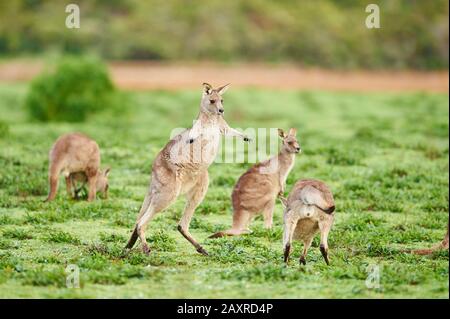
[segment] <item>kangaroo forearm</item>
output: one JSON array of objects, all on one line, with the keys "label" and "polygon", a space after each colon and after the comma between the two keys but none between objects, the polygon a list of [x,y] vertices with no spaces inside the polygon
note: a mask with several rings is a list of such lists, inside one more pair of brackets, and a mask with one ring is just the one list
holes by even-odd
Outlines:
[{"label": "kangaroo forearm", "polygon": [[283,195],[285,191],[285,182],[284,184],[283,180],[280,179],[279,182],[279,194]]},{"label": "kangaroo forearm", "polygon": [[248,142],[252,141],[251,140],[248,136],[243,133],[242,133],[235,129],[228,127],[228,128],[222,131],[222,134],[227,137],[238,137],[243,139],[244,141]]},{"label": "kangaroo forearm", "polygon": [[244,138],[245,136],[245,135],[237,130],[230,127],[229,127],[224,130],[224,135],[230,137],[239,137]]}]

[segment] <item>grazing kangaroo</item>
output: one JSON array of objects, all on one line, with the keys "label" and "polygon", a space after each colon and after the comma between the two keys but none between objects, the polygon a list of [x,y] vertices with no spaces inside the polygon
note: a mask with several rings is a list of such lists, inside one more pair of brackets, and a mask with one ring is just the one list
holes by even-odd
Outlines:
[{"label": "grazing kangaroo", "polygon": [[274,206],[277,197],[284,194],[286,180],[289,173],[294,166],[295,154],[300,152],[300,147],[296,137],[296,129],[291,128],[287,136],[282,129],[278,129],[279,135],[282,139],[282,146],[279,154],[263,162],[256,164],[240,177],[232,193],[233,217],[232,229],[215,233],[209,238],[216,238],[226,236],[233,236],[251,232],[248,227],[252,219],[259,213],[263,213],[265,228],[272,228]]},{"label": "grazing kangaroo", "polygon": [[285,206],[284,217],[284,231],[283,235],[284,261],[288,262],[291,247],[292,239],[302,240],[304,244],[304,248],[300,260],[300,264],[306,264],[306,255],[309,248],[316,233],[320,231],[321,236],[320,245],[320,250],[327,265],[329,264],[328,253],[328,235],[331,229],[334,219],[334,215],[335,205],[332,193],[326,184],[318,180],[310,179],[305,179],[297,182],[290,193],[288,199],[281,200]]},{"label": "grazing kangaroo", "polygon": [[[69,175],[70,182],[73,190],[73,195],[72,191],[68,191],[75,199],[79,199],[79,194],[85,187],[88,181],[86,174],[83,172],[76,172]],[[103,193],[104,198],[107,199],[108,197],[108,191],[109,187],[107,179],[111,168],[107,168],[103,171],[100,171],[100,175],[97,179],[97,185],[96,183],[97,192]],[[77,183],[82,183],[78,188]]]},{"label": "grazing kangaroo", "polygon": [[189,227],[191,219],[196,208],[202,201],[208,189],[208,168],[214,160],[217,154],[221,135],[230,136],[237,136],[249,141],[247,137],[238,131],[228,126],[223,116],[224,112],[222,95],[228,89],[228,84],[214,90],[210,84],[204,83],[204,88],[201,100],[199,114],[192,128],[186,130],[173,138],[166,145],[159,153],[153,163],[150,185],[138,215],[136,225],[126,248],[131,249],[139,236],[144,253],[148,254],[150,250],[146,241],[145,232],[148,223],[157,213],[162,211],[170,205],[181,195],[186,195],[187,201],[184,211],[178,226],[179,231],[196,249],[201,254],[208,255],[206,251],[190,234]]},{"label": "grazing kangaroo", "polygon": [[[59,176],[62,172],[65,176],[67,192],[69,196],[74,197],[72,189],[76,180],[88,183],[89,190],[88,197],[88,202],[95,199],[97,191],[107,194],[109,169],[103,171],[99,169],[100,163],[100,153],[99,148],[96,142],[85,135],[80,133],[71,133],[60,136],[51,148],[49,155],[49,176],[50,190],[46,201],[53,201],[57,192]],[[75,189],[75,198],[78,192]]]}]

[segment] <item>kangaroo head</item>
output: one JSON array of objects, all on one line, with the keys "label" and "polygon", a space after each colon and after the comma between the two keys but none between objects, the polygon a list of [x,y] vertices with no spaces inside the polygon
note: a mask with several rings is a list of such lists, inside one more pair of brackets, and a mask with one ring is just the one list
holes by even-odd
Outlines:
[{"label": "kangaroo head", "polygon": [[222,94],[229,88],[229,83],[214,90],[211,85],[207,83],[203,83],[203,92],[201,102],[201,111],[208,113],[208,114],[223,115],[224,111]]},{"label": "kangaroo head", "polygon": [[297,130],[295,128],[291,128],[287,135],[282,129],[278,129],[279,136],[281,137],[282,141],[282,150],[283,152],[292,153],[299,153],[301,150],[300,146],[297,140],[296,135]]},{"label": "kangaroo head", "polygon": [[96,187],[97,191],[102,193],[106,193],[109,187],[108,177],[110,172],[110,168],[106,168],[105,170],[99,170],[97,174],[97,178]]}]

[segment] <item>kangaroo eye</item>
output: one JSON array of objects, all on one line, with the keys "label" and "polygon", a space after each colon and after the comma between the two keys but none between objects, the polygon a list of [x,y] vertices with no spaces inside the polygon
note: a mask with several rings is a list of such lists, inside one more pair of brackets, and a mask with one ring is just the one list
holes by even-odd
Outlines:
[{"label": "kangaroo eye", "polygon": [[287,143],[290,145],[293,145],[293,142],[291,141]]},{"label": "kangaroo eye", "polygon": [[221,103],[223,104],[223,99],[221,99]]},{"label": "kangaroo eye", "polygon": [[209,100],[210,104],[214,104],[215,102],[215,100]]}]

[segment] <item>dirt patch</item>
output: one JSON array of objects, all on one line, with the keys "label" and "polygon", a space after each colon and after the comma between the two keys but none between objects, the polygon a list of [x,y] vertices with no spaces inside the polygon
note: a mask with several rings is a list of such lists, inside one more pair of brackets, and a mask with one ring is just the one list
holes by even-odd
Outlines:
[{"label": "dirt patch", "polygon": [[[212,64],[170,64],[147,62],[110,62],[109,67],[114,81],[120,88],[132,90],[170,89],[185,88],[198,88],[201,83],[207,81],[214,85],[226,83],[232,83],[234,87],[246,87],[250,86],[266,88],[347,91],[408,91],[449,92],[449,70],[432,72],[404,71],[340,71],[317,69],[305,69],[292,65],[234,64],[230,65]],[[15,81],[28,81],[38,74],[43,68],[41,63],[35,62],[12,61],[0,64],[0,81],[8,82]]]}]

